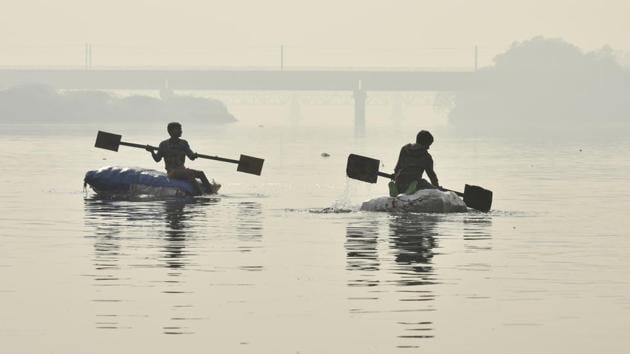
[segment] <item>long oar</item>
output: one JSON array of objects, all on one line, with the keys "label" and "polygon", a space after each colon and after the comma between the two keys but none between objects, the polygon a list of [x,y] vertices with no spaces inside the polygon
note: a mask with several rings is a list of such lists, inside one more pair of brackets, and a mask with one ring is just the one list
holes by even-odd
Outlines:
[{"label": "long oar", "polygon": [[[237,171],[256,175],[260,176],[261,175],[264,159],[262,159],[246,155],[241,155],[239,160],[230,159],[216,156],[212,156],[200,154],[196,155],[201,158],[226,162],[238,164]],[[147,147],[156,150],[159,148],[152,146],[126,142],[121,141],[122,136],[116,134],[100,131],[98,131],[95,147],[114,151],[118,151],[120,145],[138,148],[146,149]]]},{"label": "long oar", "polygon": [[[394,179],[394,175],[385,173],[379,171],[380,161],[375,159],[354,154],[350,154],[348,158],[346,172],[347,176],[354,179],[370,183],[376,183],[378,176]],[[470,185],[466,183],[464,193],[454,191],[447,189],[442,190],[451,191],[461,196],[468,207],[481,211],[487,212],[491,209],[492,199],[492,191],[483,188],[478,186]]]}]

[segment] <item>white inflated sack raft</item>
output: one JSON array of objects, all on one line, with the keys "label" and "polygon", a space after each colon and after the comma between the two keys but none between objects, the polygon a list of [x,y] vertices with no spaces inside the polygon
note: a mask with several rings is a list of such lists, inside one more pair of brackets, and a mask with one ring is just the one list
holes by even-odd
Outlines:
[{"label": "white inflated sack raft", "polygon": [[467,211],[467,207],[463,200],[455,193],[448,191],[442,191],[435,189],[423,189],[409,195],[401,194],[396,197],[380,197],[364,202],[361,207],[361,210],[368,211],[385,211],[394,212],[398,211],[409,212],[432,212],[439,213],[462,212]]}]

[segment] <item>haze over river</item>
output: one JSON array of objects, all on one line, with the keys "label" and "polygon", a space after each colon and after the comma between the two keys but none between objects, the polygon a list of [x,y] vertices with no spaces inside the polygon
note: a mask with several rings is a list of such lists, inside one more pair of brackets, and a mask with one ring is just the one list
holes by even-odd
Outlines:
[{"label": "haze over river", "polygon": [[[397,124],[377,123],[369,115],[367,137],[353,138],[351,106],[318,113],[307,107],[302,122],[268,124],[269,110],[237,109],[238,123],[221,127],[183,125],[184,137],[198,153],[237,158],[240,153],[266,158],[262,177],[237,173],[235,165],[199,159],[187,164],[223,184],[220,195],[185,201],[102,201],[82,188],[85,171],[109,165],[161,168],[145,150],[121,147],[119,153],[93,148],[97,129],[122,134],[124,141],[155,145],[166,136],[164,121],[149,127],[109,123],[75,126],[1,125],[0,135],[0,280],[0,352],[5,353],[595,353],[627,353],[630,322],[630,224],[629,139],[605,136],[582,138],[568,134],[561,138],[506,138],[459,137],[439,125],[427,126],[420,115],[411,115]],[[358,211],[361,202],[387,193],[386,179],[374,186],[345,178],[345,163],[349,152],[381,159],[384,172],[393,169],[401,145],[414,140],[417,130],[429,127],[437,139],[431,149],[442,186],[461,191],[468,182],[494,191],[493,212],[451,214],[391,214]],[[311,119],[321,113],[327,120]]]}]

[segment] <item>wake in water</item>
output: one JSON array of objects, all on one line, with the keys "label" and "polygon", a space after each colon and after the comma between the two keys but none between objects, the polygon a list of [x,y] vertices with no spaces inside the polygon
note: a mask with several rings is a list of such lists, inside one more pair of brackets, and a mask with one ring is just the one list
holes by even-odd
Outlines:
[{"label": "wake in water", "polygon": [[349,179],[346,179],[346,184],[343,193],[340,198],[336,199],[331,207],[321,208],[323,209],[309,209],[309,212],[313,213],[324,214],[328,214],[349,213],[354,212],[360,209],[356,206],[352,206],[350,201],[351,189]]}]

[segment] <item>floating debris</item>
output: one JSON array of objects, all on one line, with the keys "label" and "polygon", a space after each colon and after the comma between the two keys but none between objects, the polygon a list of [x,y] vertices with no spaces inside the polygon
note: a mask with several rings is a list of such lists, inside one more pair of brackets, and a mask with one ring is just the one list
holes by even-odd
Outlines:
[{"label": "floating debris", "polygon": [[353,210],[344,208],[326,207],[328,208],[316,209],[311,209],[307,210],[311,213],[322,214],[330,214],[345,213],[349,213],[353,212]]}]

